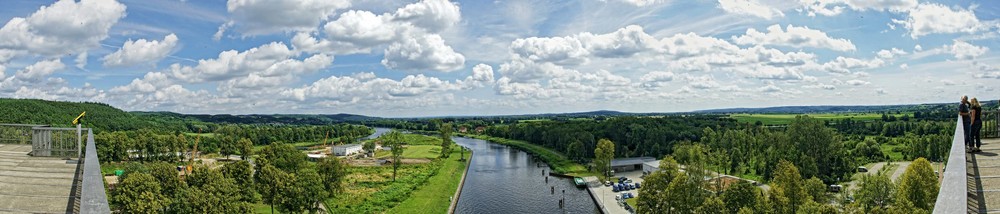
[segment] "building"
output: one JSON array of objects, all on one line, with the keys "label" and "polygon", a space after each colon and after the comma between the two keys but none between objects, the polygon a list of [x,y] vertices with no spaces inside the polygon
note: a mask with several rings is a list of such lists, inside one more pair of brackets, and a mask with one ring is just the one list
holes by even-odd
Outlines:
[{"label": "building", "polygon": [[616,172],[623,172],[639,170],[644,170],[643,165],[648,162],[652,161],[656,161],[656,159],[651,157],[637,157],[635,158],[629,158],[613,159],[611,162],[611,168]]},{"label": "building", "polygon": [[333,147],[333,152],[335,156],[346,156],[354,154],[359,153],[362,151],[362,145],[360,144],[346,144],[344,145],[338,145]]},{"label": "building", "polygon": [[650,174],[654,172],[659,170],[660,161],[659,160],[655,160],[653,161],[649,161],[644,163],[642,167],[643,173],[644,174]]}]

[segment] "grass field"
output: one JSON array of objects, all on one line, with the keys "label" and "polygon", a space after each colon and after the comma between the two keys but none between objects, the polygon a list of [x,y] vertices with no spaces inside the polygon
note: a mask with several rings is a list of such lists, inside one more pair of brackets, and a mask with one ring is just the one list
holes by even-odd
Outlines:
[{"label": "grass field", "polygon": [[[424,158],[431,159],[438,158],[441,153],[441,146],[435,145],[408,145],[403,152],[402,157],[405,158]],[[378,158],[387,158],[391,156],[391,151],[379,150],[381,151],[377,151],[375,157]]]},{"label": "grass field", "polygon": [[409,197],[397,206],[386,213],[446,213],[451,203],[450,198],[454,196],[466,167],[466,162],[458,160],[461,155],[457,150],[452,153],[448,159],[442,160],[443,165],[434,176],[430,177],[424,185],[419,186],[411,193]]},{"label": "grass field", "polygon": [[893,151],[893,149],[898,148],[904,148],[907,146],[900,144],[893,145],[889,144],[881,144],[880,146],[880,150],[885,154],[889,156],[891,162],[892,161],[903,161],[903,154],[900,152]]},{"label": "grass field", "polygon": [[[805,115],[822,120],[835,120],[849,118],[853,120],[865,121],[868,120],[881,120],[881,113],[824,113],[822,114],[733,114],[728,117],[735,119],[741,123],[754,123],[759,121],[765,125],[782,125],[789,124],[796,116]],[[893,116],[899,118],[906,114],[893,114]]]}]

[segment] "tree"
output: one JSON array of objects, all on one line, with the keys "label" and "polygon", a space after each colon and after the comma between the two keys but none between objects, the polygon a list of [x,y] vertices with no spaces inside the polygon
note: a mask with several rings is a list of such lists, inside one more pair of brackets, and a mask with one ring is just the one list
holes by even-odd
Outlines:
[{"label": "tree", "polygon": [[859,188],[855,194],[856,201],[855,202],[867,212],[871,212],[873,210],[882,210],[894,202],[895,198],[896,187],[886,175],[880,172],[876,175],[863,175],[859,184]]},{"label": "tree", "polygon": [[293,173],[304,167],[307,161],[307,156],[303,153],[299,151],[293,146],[289,144],[279,143],[274,143],[265,147],[260,152],[257,159],[259,165],[271,165],[286,172],[291,172]]},{"label": "tree", "polygon": [[832,183],[837,181],[850,171],[845,158],[847,156],[846,151],[841,142],[839,135],[832,129],[826,127],[822,121],[808,116],[797,116],[789,125],[787,131],[790,142],[796,146],[799,154],[797,159],[788,159],[800,168],[802,177],[817,177],[828,183]]},{"label": "tree", "polygon": [[439,128],[439,132],[442,143],[441,144],[441,153],[440,157],[445,158],[449,157],[451,152],[450,150],[453,143],[451,137],[453,130],[451,123],[442,123]]},{"label": "tree", "polygon": [[797,213],[806,214],[838,214],[838,209],[829,204],[821,204],[814,201],[809,201],[800,208]]},{"label": "tree", "polygon": [[256,180],[258,191],[262,196],[263,201],[271,206],[272,214],[274,209],[274,205],[281,202],[281,192],[286,188],[285,186],[290,184],[290,182],[294,180],[292,176],[271,165],[264,165],[257,173]]},{"label": "tree", "polygon": [[706,214],[728,213],[728,209],[722,200],[718,197],[713,196],[704,200],[703,204],[695,210],[695,213]]},{"label": "tree", "polygon": [[404,147],[405,143],[403,142],[401,133],[397,131],[393,130],[379,138],[383,138],[383,145],[388,145],[391,149],[392,156],[393,176],[393,181],[395,181],[398,169],[401,164],[402,155],[404,151]]},{"label": "tree", "polygon": [[227,178],[219,171],[202,166],[198,166],[193,171],[186,179],[191,187],[178,193],[174,203],[171,207],[172,211],[179,213],[245,213],[252,212],[251,205],[241,192],[240,188],[232,178]]},{"label": "tree", "polygon": [[173,165],[163,162],[155,162],[150,164],[147,164],[146,169],[150,175],[154,177],[160,185],[164,196],[173,196],[178,191],[186,187],[185,183],[181,181],[177,171]]},{"label": "tree", "polygon": [[162,212],[163,208],[167,205],[166,197],[161,194],[161,187],[158,181],[152,176],[148,174],[140,172],[132,173],[115,187],[112,195],[111,202],[121,213],[157,213]]},{"label": "tree", "polygon": [[610,165],[611,161],[614,157],[615,147],[614,143],[607,139],[602,139],[598,141],[597,146],[594,151],[595,155],[594,163],[597,170],[605,176],[605,180],[609,180],[610,172]]},{"label": "tree", "polygon": [[253,144],[250,139],[246,138],[240,138],[240,139],[237,143],[239,146],[240,150],[240,154],[243,160],[250,160],[250,159],[253,154]]},{"label": "tree", "polygon": [[242,160],[226,164],[221,168],[222,175],[228,179],[232,179],[239,189],[244,200],[244,201],[253,203],[257,202],[260,198],[254,187],[253,172],[251,164],[245,160]]},{"label": "tree", "polygon": [[752,208],[757,203],[756,201],[758,193],[757,188],[752,184],[744,180],[740,180],[730,186],[726,191],[722,193],[722,200],[727,206],[728,213],[736,213],[742,208]]},{"label": "tree", "polygon": [[910,164],[900,178],[897,199],[911,202],[917,208],[928,210],[932,210],[937,197],[939,188],[937,178],[929,161],[923,158],[918,158]]},{"label": "tree", "polygon": [[772,182],[772,190],[769,192],[771,200],[777,210],[781,213],[796,213],[799,207],[800,206],[812,200],[810,196],[804,187],[802,178],[797,168],[790,162],[782,160],[777,164],[775,171],[775,176]]},{"label": "tree", "polygon": [[307,168],[292,176],[293,182],[280,188],[280,199],[278,204],[279,210],[283,213],[291,213],[314,212],[318,211],[318,206],[321,201],[329,196],[318,173],[313,168]]},{"label": "tree", "polygon": [[642,197],[638,197],[636,206],[638,213],[665,213],[669,212],[670,203],[667,199],[667,189],[674,178],[681,173],[679,170],[679,166],[672,156],[667,156],[660,160],[659,170],[653,172],[644,178],[643,187],[639,189],[639,195]]},{"label": "tree", "polygon": [[346,166],[338,159],[329,155],[328,157],[324,158],[317,164],[318,172],[323,182],[322,182],[326,189],[331,195],[335,195],[341,191],[344,177],[347,173],[346,170]]},{"label": "tree", "polygon": [[804,181],[804,187],[807,193],[812,197],[813,201],[815,201],[822,204],[826,204],[831,198],[826,194],[827,190],[827,186],[819,178],[813,177]]},{"label": "tree", "polygon": [[704,203],[706,192],[698,184],[695,180],[702,180],[699,178],[693,178],[683,173],[681,173],[671,181],[666,190],[666,200],[669,201],[666,209],[675,211],[679,213],[691,213],[693,212]]},{"label": "tree", "polygon": [[583,148],[583,144],[578,140],[574,139],[567,147],[566,151],[566,155],[570,158],[575,161],[579,161],[581,159]]},{"label": "tree", "polygon": [[369,140],[365,142],[364,142],[362,146],[366,153],[370,153],[373,154],[376,147],[376,144],[374,140]]},{"label": "tree", "polygon": [[220,139],[220,154],[226,157],[227,160],[230,159],[230,155],[235,154],[239,149],[236,142],[235,137],[227,136],[221,136]]}]

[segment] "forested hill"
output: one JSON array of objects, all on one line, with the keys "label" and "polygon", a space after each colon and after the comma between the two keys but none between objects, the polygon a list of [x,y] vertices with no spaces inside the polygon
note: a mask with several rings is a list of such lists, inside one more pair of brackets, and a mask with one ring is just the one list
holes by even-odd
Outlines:
[{"label": "forested hill", "polygon": [[237,115],[221,114],[217,115],[197,114],[181,114],[170,112],[133,112],[134,114],[188,119],[189,120],[195,120],[212,123],[254,124],[286,124],[309,125],[323,125],[374,120],[379,118],[365,116],[361,115],[345,114],[319,115],[291,114],[281,114],[265,115],[261,114],[241,115]]},{"label": "forested hill", "polygon": [[93,128],[97,131],[133,130],[143,128],[152,128],[164,130],[177,131],[188,130],[187,126],[184,121],[151,116],[137,115],[118,109],[104,103],[51,101],[32,99],[20,99],[0,98],[0,119],[0,123],[37,124],[42,125],[50,125],[56,127],[71,127],[73,119],[77,117],[80,113],[86,111],[87,115],[84,121],[84,126]]},{"label": "forested hill", "polygon": [[[907,112],[918,111],[939,110],[946,110],[951,111],[957,108],[958,101],[951,103],[912,104],[904,105],[884,105],[862,106],[786,106],[755,108],[739,108],[717,109],[695,111],[695,113],[789,113],[793,114],[808,113],[833,113],[856,112],[890,112],[894,111]],[[984,106],[989,107],[996,108],[997,100],[993,99],[987,100],[980,101]]]}]

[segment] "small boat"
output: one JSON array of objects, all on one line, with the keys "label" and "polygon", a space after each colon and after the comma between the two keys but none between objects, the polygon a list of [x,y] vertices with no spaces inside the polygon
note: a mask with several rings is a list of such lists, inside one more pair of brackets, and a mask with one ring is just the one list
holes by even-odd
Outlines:
[{"label": "small boat", "polygon": [[579,187],[585,187],[586,185],[586,183],[583,178],[578,177],[574,177],[573,179],[576,186]]}]

